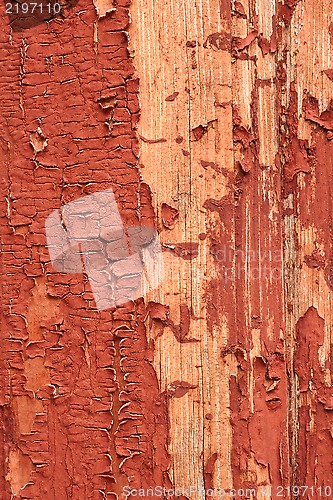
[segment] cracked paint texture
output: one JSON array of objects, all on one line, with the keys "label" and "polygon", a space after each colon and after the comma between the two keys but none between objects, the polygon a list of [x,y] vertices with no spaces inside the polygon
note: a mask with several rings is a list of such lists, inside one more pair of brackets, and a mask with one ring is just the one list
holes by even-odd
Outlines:
[{"label": "cracked paint texture", "polygon": [[[298,0],[198,0],[179,3],[157,0],[96,0],[95,4],[80,0],[53,20],[12,29],[1,4],[2,29],[0,33],[1,85],[0,119],[1,231],[0,488],[2,499],[124,499],[123,488],[180,487],[223,488],[238,488],[300,484],[332,487],[332,452],[332,218],[331,195],[333,159],[332,70],[333,17],[330,1]],[[120,307],[97,311],[87,275],[59,273],[52,266],[46,244],[45,219],[67,203],[112,187],[124,226],[154,227],[160,234],[166,277],[157,290]],[[198,492],[190,498],[203,499]]]},{"label": "cracked paint texture", "polygon": [[139,115],[138,83],[128,48],[129,2],[119,0],[110,11],[100,2],[97,11],[92,3],[80,4],[63,19],[58,18],[20,32],[11,31],[7,20],[1,33],[2,87],[1,120],[1,274],[2,303],[1,390],[1,498],[76,498],[125,498],[122,492],[124,486],[147,487],[155,484],[169,486],[167,442],[167,396],[160,393],[152,362],[154,346],[147,341],[145,323],[146,307],[142,298],[121,307],[98,311],[86,275],[60,273],[52,267],[46,246],[45,220],[54,210],[83,196],[112,187],[124,226],[155,226],[149,186],[143,182],[138,169],[139,148],[136,127]]}]

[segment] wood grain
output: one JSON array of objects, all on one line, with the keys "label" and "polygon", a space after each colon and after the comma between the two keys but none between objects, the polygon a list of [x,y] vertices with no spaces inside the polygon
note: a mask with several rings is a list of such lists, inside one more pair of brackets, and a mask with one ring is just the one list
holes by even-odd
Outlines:
[{"label": "wood grain", "polygon": [[[1,236],[0,479],[1,499],[120,499],[158,496],[145,494],[147,487],[185,488],[179,500],[207,500],[210,488],[223,488],[225,498],[290,498],[287,487],[307,485],[306,498],[330,498],[333,485],[332,357],[333,217],[332,209],[333,153],[333,15],[330,0],[131,0],[80,0],[65,7],[63,15],[50,20],[7,17],[1,4],[0,54],[2,98],[0,104],[0,232]],[[86,273],[59,273],[53,268],[47,248],[45,220],[54,211],[74,200],[112,187],[124,226],[155,226],[162,242],[164,281],[145,296],[111,309],[98,311]]]},{"label": "wood grain", "polygon": [[[167,278],[153,300],[170,304],[171,315],[178,318],[181,303],[192,309],[189,336],[201,341],[197,344],[179,345],[169,330],[158,338],[154,362],[162,391],[174,378],[198,384],[198,388],[170,405],[170,445],[172,477],[176,485],[192,484],[203,485],[209,476],[214,487],[232,488],[271,485],[273,493],[280,484],[331,485],[332,468],[327,464],[325,480],[314,464],[327,462],[332,445],[329,409],[321,417],[310,369],[304,375],[306,388],[300,389],[298,368],[309,359],[298,333],[298,322],[314,309],[326,324],[318,342],[309,321],[303,320],[309,344],[319,342],[319,357],[314,363],[322,369],[322,391],[330,391],[331,327],[330,287],[325,276],[329,272],[330,230],[324,231],[322,218],[330,225],[331,210],[327,204],[330,196],[331,126],[330,115],[320,120],[320,114],[329,109],[332,92],[331,50],[332,44],[332,15],[328,2],[303,1],[279,3],[272,0],[229,2],[209,0],[159,3],[151,0],[134,0],[132,5],[131,46],[140,83],[141,117],[138,130],[141,136],[152,138],[164,137],[166,142],[157,144],[141,143],[142,175],[153,191],[153,202],[165,243],[184,241],[198,242],[198,257],[186,262],[166,255]],[[177,208],[179,221],[171,230],[163,226],[162,203]],[[302,107],[306,94],[318,100],[315,119]],[[312,456],[309,447],[318,429],[325,444]],[[204,473],[211,456],[217,458],[211,471]],[[322,149],[326,155],[327,167],[321,163]],[[315,258],[306,262],[306,256],[316,251]],[[150,334],[154,339],[159,335],[152,326]],[[309,417],[312,424],[311,431],[306,422]]]}]

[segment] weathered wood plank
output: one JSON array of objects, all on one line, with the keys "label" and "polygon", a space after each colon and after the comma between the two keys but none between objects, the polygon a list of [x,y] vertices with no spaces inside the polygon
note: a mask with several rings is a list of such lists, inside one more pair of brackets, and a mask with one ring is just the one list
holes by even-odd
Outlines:
[{"label": "weathered wood plank", "polygon": [[[333,73],[331,57],[333,42],[333,14],[329,0],[241,0],[185,0],[181,2],[153,0],[96,0],[94,4],[82,0],[48,23],[44,19],[7,18],[2,4],[0,46],[2,99],[0,103],[1,207],[1,420],[1,498],[126,499],[125,488],[196,488],[180,498],[205,499],[204,488],[224,488],[227,498],[234,498],[231,488],[249,490],[248,498],[276,498],[279,486],[307,485],[307,498],[331,497],[323,487],[333,487],[332,454],[332,215],[333,130],[332,107]],[[98,311],[86,268],[75,274],[61,273],[51,265],[45,233],[45,218],[65,204],[112,187],[124,227],[155,227],[161,236],[164,278],[157,289],[118,307]]]}]

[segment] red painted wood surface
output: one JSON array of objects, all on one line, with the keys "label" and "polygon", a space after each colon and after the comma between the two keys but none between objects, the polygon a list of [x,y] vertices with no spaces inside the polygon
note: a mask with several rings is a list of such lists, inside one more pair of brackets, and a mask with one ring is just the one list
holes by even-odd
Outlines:
[{"label": "red painted wood surface", "polygon": [[[225,488],[225,499],[234,497],[231,492],[254,489],[260,499],[266,487],[270,498],[290,497],[287,489],[295,485],[307,487],[295,498],[329,498],[333,495],[332,452],[332,343],[331,339],[332,233],[331,184],[333,168],[332,76],[331,61],[333,19],[329,2],[263,0],[236,2],[207,0],[175,6],[169,2],[153,4],[151,0],[115,0],[111,3],[79,1],[53,20],[16,24],[1,5],[0,60],[1,289],[0,430],[0,499],[126,499],[125,486],[134,489],[185,487],[184,493],[170,497],[202,499],[206,494],[198,489]],[[167,277],[157,291],[113,309],[97,311],[86,273],[56,273],[50,261],[45,232],[45,219],[65,203],[112,187],[125,226],[154,226],[161,235]],[[192,495],[185,491],[190,486],[198,488]]]}]

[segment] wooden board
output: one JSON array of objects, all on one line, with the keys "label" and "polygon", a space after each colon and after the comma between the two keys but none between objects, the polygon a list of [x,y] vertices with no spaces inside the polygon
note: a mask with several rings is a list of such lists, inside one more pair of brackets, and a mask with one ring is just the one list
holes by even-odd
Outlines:
[{"label": "wooden board", "polygon": [[[1,188],[1,394],[1,498],[106,499],[145,497],[161,498],[155,487],[174,491],[173,498],[204,500],[214,488],[228,498],[302,498],[331,498],[333,485],[332,456],[333,419],[331,313],[332,268],[333,76],[333,15],[329,0],[250,0],[185,0],[81,1],[66,6],[62,15],[50,20],[5,15],[5,4],[0,7],[3,28],[0,37],[2,99],[0,104]],[[155,226],[162,244],[163,281],[143,297],[107,310],[98,311],[87,272],[59,273],[50,262],[45,230],[46,217],[64,205],[109,188],[114,192],[124,226]]]}]

